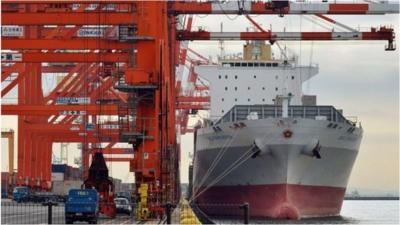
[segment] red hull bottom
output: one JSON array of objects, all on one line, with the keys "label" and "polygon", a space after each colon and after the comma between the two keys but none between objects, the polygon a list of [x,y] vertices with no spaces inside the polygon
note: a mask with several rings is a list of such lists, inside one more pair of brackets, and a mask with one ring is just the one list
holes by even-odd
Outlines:
[{"label": "red hull bottom", "polygon": [[[286,184],[278,184],[274,185],[259,185],[237,186],[226,186],[212,187],[206,191],[197,198],[197,202],[200,209],[210,216],[239,216],[243,215],[243,211],[231,207],[216,206],[219,204],[242,204],[246,201],[250,206],[250,213],[251,217],[261,217],[283,219],[298,219],[308,217],[319,217],[339,215],[341,208],[345,192],[345,188],[313,186]],[[213,203],[215,206],[211,206]]]}]

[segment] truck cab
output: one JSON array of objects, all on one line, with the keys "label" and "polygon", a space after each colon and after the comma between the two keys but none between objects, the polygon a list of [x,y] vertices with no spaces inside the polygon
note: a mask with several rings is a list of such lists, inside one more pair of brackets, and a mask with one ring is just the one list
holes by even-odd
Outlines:
[{"label": "truck cab", "polygon": [[25,186],[18,186],[20,187],[15,187],[13,191],[13,200],[19,203],[28,201],[29,197],[29,188]]},{"label": "truck cab", "polygon": [[99,199],[98,192],[94,189],[70,189],[65,206],[65,220],[66,224],[71,224],[77,221],[85,221],[91,224],[96,224],[99,212]]}]

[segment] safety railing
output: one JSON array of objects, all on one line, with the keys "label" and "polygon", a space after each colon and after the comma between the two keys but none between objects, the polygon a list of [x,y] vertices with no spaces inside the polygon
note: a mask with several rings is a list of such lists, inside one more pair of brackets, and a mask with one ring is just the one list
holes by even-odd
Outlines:
[{"label": "safety railing", "polygon": [[[277,118],[282,117],[282,106],[276,105],[236,105],[214,124],[229,122],[234,122],[257,118],[255,119]],[[338,110],[332,106],[310,106],[290,105],[288,111],[288,116],[294,118],[303,118],[316,119],[319,117],[324,118],[324,120],[335,122],[346,123],[344,122],[350,123],[342,114],[341,110]]]},{"label": "safety railing", "polygon": [[[30,202],[23,202],[19,203],[8,199],[2,199],[1,206],[1,224],[61,224],[72,223],[66,220],[65,207],[65,203],[61,202],[44,202],[40,203]],[[113,219],[100,213],[96,216],[96,222],[100,224],[135,224],[140,222],[135,220],[135,205],[131,203],[130,207],[117,207],[116,215]],[[73,222],[81,223],[85,221],[78,220]]]}]

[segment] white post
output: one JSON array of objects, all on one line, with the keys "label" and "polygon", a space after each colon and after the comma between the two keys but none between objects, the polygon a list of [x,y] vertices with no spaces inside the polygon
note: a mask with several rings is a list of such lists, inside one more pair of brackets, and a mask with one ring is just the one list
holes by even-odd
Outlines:
[{"label": "white post", "polygon": [[[288,118],[289,116],[289,108],[290,100],[292,96],[292,94],[290,93],[288,94],[284,93],[286,94],[282,95],[282,118]],[[286,92],[286,88],[285,91],[283,92]]]},{"label": "white post", "polygon": [[289,102],[289,98],[288,96],[284,96],[282,99],[282,117],[284,118],[288,118]]}]

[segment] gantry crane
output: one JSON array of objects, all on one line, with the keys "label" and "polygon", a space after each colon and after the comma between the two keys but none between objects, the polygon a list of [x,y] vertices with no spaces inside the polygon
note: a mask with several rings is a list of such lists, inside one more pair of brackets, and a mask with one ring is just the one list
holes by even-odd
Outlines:
[{"label": "gantry crane", "polygon": [[[193,31],[184,27],[177,28],[178,17],[190,14],[234,14],[243,15],[258,14],[283,16],[289,14],[301,15],[310,14],[339,25],[336,21],[330,19],[325,14],[355,14],[360,15],[398,13],[398,3],[378,2],[349,3],[272,1],[186,1],[158,1],[112,0],[105,1],[73,0],[2,0],[2,82],[8,82],[0,93],[3,98],[16,86],[19,98],[16,104],[2,104],[2,115],[18,115],[18,167],[17,184],[48,191],[51,187],[51,162],[52,142],[80,142],[82,147],[82,165],[85,179],[88,174],[90,157],[100,151],[104,154],[125,153],[134,158],[119,158],[111,161],[130,161],[130,171],[135,173],[138,192],[141,197],[139,218],[145,218],[163,213],[163,205],[167,202],[176,203],[179,198],[179,150],[176,128],[179,122],[176,118],[175,110],[203,109],[202,105],[185,103],[200,100],[178,96],[175,72],[181,56],[185,63],[187,50],[180,51],[179,40],[268,40],[272,43],[279,40],[339,40],[383,40],[388,42],[387,50],[394,50],[394,30],[388,27],[372,28],[367,32],[352,30],[344,32],[276,32],[269,30],[258,32],[211,32],[203,30]],[[50,73],[64,74],[64,78],[48,95],[44,96],[41,77]],[[117,143],[130,143],[133,151],[113,147]]]}]

